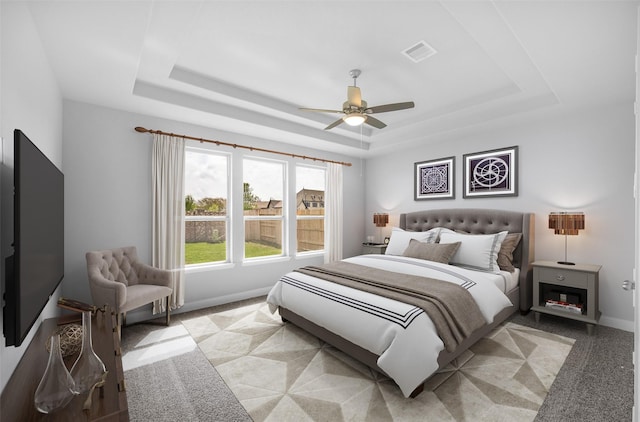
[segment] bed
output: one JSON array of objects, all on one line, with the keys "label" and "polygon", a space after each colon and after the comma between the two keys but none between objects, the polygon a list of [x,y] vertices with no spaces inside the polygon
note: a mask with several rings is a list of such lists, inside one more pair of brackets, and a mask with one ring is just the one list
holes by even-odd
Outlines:
[{"label": "bed", "polygon": [[[283,321],[296,325],[394,380],[405,397],[416,397],[423,389],[425,380],[452,361],[515,312],[527,313],[532,303],[532,263],[534,259],[534,215],[530,213],[487,209],[437,209],[400,214],[399,228],[393,228],[386,255],[362,255],[322,266],[301,268],[282,277],[271,290],[267,299],[272,312],[278,310]],[[411,289],[406,301],[398,298],[395,286],[379,288],[378,281],[388,283],[390,279],[410,289],[429,281],[425,300]],[[510,242],[513,248],[506,250],[509,269],[496,268],[497,248]],[[449,301],[423,306],[423,301],[433,301],[431,290],[445,289]],[[470,309],[454,318],[437,313],[448,307]],[[361,291],[352,280],[372,286]],[[483,268],[489,258],[489,268]],[[460,323],[456,318],[468,319]],[[469,298],[476,302],[470,306]]]}]

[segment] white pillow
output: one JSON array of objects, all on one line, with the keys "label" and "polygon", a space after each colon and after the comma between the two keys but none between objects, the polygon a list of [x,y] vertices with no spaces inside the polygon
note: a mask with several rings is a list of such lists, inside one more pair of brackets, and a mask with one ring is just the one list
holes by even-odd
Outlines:
[{"label": "white pillow", "polygon": [[430,243],[435,243],[439,230],[437,229],[433,229],[423,232],[419,232],[405,231],[399,228],[394,227],[392,230],[390,240],[385,252],[388,255],[402,255],[409,245],[411,239],[415,239],[421,242]]},{"label": "white pillow", "polygon": [[452,233],[447,231],[440,232],[440,243],[450,243],[461,242],[457,252],[450,260],[450,264],[459,265],[482,271],[499,272],[500,270],[497,261],[498,254],[502,243],[508,234],[507,230],[496,234],[481,235]]}]

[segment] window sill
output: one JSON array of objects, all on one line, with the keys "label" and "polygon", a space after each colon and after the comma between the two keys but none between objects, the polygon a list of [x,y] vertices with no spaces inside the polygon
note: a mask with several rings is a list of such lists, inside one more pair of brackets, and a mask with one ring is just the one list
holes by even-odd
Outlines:
[{"label": "window sill", "polygon": [[[311,259],[321,257],[324,255],[324,251],[320,251],[316,252],[311,252],[299,254],[294,257],[284,256],[257,258],[246,260],[241,263],[242,266],[250,266],[261,265],[291,261],[292,259],[299,260]],[[223,262],[225,263],[197,264],[185,266],[185,273],[197,273],[230,269],[235,268],[238,263]]]},{"label": "window sill", "polygon": [[324,256],[325,252],[323,249],[322,251],[304,252],[296,255],[295,258],[297,260],[313,258],[322,257]]},{"label": "window sill", "polygon": [[191,265],[189,266],[185,266],[185,273],[196,273],[212,271],[230,269],[234,268],[237,264],[226,262],[224,263],[200,264]]},{"label": "window sill", "polygon": [[276,257],[254,258],[255,259],[246,260],[242,262],[242,266],[250,266],[268,264],[282,262],[286,262],[291,260],[291,257],[287,256],[278,256]]}]

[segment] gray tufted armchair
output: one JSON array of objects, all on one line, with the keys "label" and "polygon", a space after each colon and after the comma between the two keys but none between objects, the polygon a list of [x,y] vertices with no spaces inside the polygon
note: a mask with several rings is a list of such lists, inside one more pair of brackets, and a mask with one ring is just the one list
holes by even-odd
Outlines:
[{"label": "gray tufted armchair", "polygon": [[126,312],[152,302],[165,298],[166,312],[166,325],[170,322],[169,298],[172,293],[171,271],[158,269],[145,264],[138,260],[136,247],[132,246],[107,250],[86,252],[86,258],[88,275],[93,304],[100,307],[107,303],[115,311],[118,318],[118,330],[125,322]]}]

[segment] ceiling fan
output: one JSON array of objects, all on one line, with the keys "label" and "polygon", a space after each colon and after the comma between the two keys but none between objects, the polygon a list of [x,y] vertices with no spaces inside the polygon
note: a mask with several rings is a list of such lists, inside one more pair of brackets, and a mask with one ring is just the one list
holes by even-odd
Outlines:
[{"label": "ceiling fan", "polygon": [[347,101],[343,103],[342,110],[319,109],[309,108],[300,108],[300,110],[306,111],[330,113],[344,113],[343,117],[337,120],[325,128],[326,131],[333,128],[344,122],[351,126],[357,126],[365,123],[379,129],[386,127],[385,123],[371,116],[373,114],[408,109],[414,107],[414,102],[406,102],[389,104],[371,107],[368,106],[366,101],[362,100],[360,88],[356,86],[356,80],[361,73],[360,69],[352,69],[349,73],[353,80],[353,86],[348,86],[347,97]]}]

